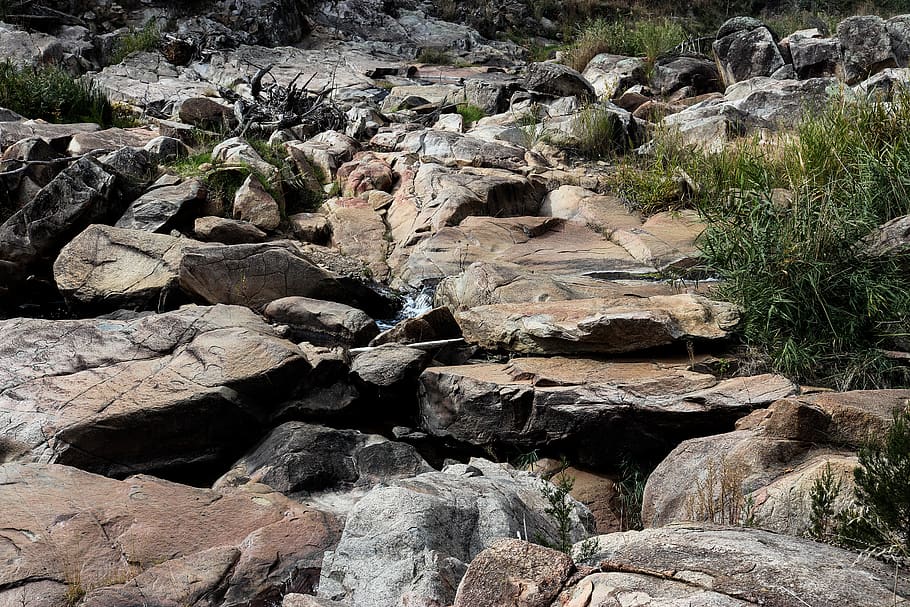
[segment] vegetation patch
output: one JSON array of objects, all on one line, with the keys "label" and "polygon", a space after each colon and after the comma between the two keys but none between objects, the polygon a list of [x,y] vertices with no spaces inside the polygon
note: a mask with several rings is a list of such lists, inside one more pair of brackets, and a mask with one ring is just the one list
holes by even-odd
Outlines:
[{"label": "vegetation patch", "polygon": [[485,111],[480,107],[470,104],[459,104],[457,107],[457,113],[461,115],[464,120],[465,126],[469,126],[474,124],[486,115]]},{"label": "vegetation patch", "polygon": [[152,19],[141,29],[130,28],[129,32],[119,38],[114,52],[111,59],[114,64],[122,62],[125,57],[134,52],[147,51],[151,51],[156,50],[161,39],[161,32],[156,22]]},{"label": "vegetation patch", "polygon": [[4,107],[30,118],[59,123],[90,122],[109,126],[113,119],[112,105],[100,87],[88,80],[77,78],[58,66],[18,67],[8,60],[0,64],[0,106]]},{"label": "vegetation patch", "polygon": [[567,50],[565,62],[578,71],[583,71],[592,58],[602,53],[641,57],[651,66],[659,56],[687,40],[689,36],[678,21],[668,18],[659,19],[647,19],[635,22],[621,21],[611,21],[600,19],[591,21],[582,26],[574,41]]}]

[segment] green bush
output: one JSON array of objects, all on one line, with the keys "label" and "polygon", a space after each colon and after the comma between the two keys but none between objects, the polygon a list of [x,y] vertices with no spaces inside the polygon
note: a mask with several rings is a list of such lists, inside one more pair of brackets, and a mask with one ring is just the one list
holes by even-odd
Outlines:
[{"label": "green bush", "polygon": [[466,126],[469,126],[486,116],[486,114],[482,108],[471,104],[459,104],[457,107],[457,113],[461,115]]},{"label": "green bush", "polygon": [[624,126],[619,116],[602,105],[590,104],[581,110],[575,119],[572,128],[572,135],[576,143],[576,150],[580,156],[591,159],[601,159],[610,157],[618,152],[626,150],[631,147],[631,143],[626,137]]},{"label": "green bush", "polygon": [[111,103],[100,87],[89,81],[74,77],[58,66],[18,67],[8,60],[0,64],[0,107],[4,107],[30,118],[59,123],[90,122],[106,125],[111,123],[113,116]]},{"label": "green bush", "polygon": [[847,543],[878,555],[903,560],[910,558],[910,408],[905,408],[901,411],[895,412],[892,425],[882,440],[866,446],[859,451],[859,467],[854,471],[856,485],[855,492],[857,506],[841,515],[840,538]]},{"label": "green bush", "polygon": [[124,35],[118,40],[115,51],[112,57],[112,63],[120,63],[125,57],[134,52],[143,51],[151,51],[157,48],[161,38],[161,33],[155,21],[151,19],[143,28],[138,30],[131,28],[128,33]]}]

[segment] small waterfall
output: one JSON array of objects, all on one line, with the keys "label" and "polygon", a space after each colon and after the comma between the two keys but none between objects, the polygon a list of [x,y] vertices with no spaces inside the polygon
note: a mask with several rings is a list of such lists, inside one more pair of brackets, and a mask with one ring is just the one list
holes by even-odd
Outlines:
[{"label": "small waterfall", "polygon": [[377,320],[377,324],[381,330],[385,331],[404,319],[416,317],[428,311],[433,308],[434,289],[425,289],[417,292],[405,294],[403,297],[403,304],[397,315],[394,318]]}]

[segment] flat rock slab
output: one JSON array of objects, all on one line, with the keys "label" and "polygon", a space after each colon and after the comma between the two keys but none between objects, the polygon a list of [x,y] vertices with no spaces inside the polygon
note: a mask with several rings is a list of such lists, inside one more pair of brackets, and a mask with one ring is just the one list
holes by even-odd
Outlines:
[{"label": "flat rock slab", "polygon": [[[70,604],[74,592],[87,594],[79,604],[108,607],[129,604],[181,605],[198,604],[214,605],[263,604],[278,598],[287,583],[301,589],[312,588],[317,580],[323,551],[336,544],[341,524],[331,515],[300,505],[266,489],[222,493],[180,485],[147,476],[133,476],[121,482],[65,466],[9,463],[0,466],[0,506],[4,514],[4,529],[0,531],[0,604],[54,607]],[[223,596],[223,601],[198,603],[195,599],[209,595]]]},{"label": "flat rock slab", "polygon": [[4,149],[23,139],[38,137],[42,139],[60,151],[65,150],[73,136],[78,133],[90,133],[98,131],[101,127],[94,123],[56,124],[49,123],[39,120],[24,120],[22,121],[8,121],[0,122],[0,149]]},{"label": "flat rock slab", "polygon": [[589,359],[555,357],[514,359],[510,363],[482,364],[429,368],[421,374],[419,405],[424,430],[436,436],[448,437],[479,446],[505,446],[524,450],[556,445],[582,465],[615,465],[630,453],[667,452],[684,437],[711,434],[713,428],[732,428],[735,419],[795,392],[796,388],[786,377],[767,375],[720,380],[711,375],[688,371],[682,361],[650,362],[608,362]]},{"label": "flat rock slab", "polygon": [[896,585],[894,567],[824,543],[748,528],[708,528],[695,525],[679,525],[671,527],[598,536],[599,551],[585,562],[598,564],[600,571],[567,588],[556,604],[601,605],[623,604],[622,597],[634,596],[642,604],[681,605],[703,605],[713,607],[742,607],[754,605],[773,605],[783,607],[818,607],[838,605],[859,605],[881,607],[906,604],[910,591],[905,574],[898,576]]},{"label": "flat rock slab", "polygon": [[708,340],[725,338],[738,322],[740,313],[730,304],[711,301],[699,295],[681,294],[677,295],[607,299],[581,299],[565,301],[489,305],[458,312],[456,318],[467,341],[488,349],[530,354],[603,353],[627,353],[671,344],[678,341],[696,339]]},{"label": "flat rock slab", "polygon": [[66,464],[111,476],[166,469],[227,458],[251,443],[311,367],[297,346],[276,336],[272,328],[247,309],[227,306],[203,307],[190,306],[174,312],[125,320],[67,320],[13,319],[0,322],[4,339],[0,347],[0,430],[7,459]]},{"label": "flat rock slab", "polygon": [[657,271],[654,267],[636,260],[622,247],[609,241],[600,233],[586,226],[570,221],[546,217],[467,217],[458,226],[443,228],[414,247],[401,266],[399,273],[402,281],[413,287],[434,284],[447,277],[458,275],[474,262],[508,263],[520,266],[526,270],[562,276],[589,276],[595,278],[639,278]]},{"label": "flat rock slab", "polygon": [[186,211],[195,211],[206,200],[207,192],[204,184],[199,179],[190,179],[177,184],[155,185],[130,204],[117,222],[115,227],[156,232],[168,232]]}]

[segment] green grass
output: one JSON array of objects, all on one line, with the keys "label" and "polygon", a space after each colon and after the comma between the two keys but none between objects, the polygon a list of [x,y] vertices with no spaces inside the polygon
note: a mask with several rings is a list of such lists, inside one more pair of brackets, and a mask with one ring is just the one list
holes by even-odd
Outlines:
[{"label": "green grass", "polygon": [[141,29],[130,28],[129,32],[119,38],[114,52],[111,59],[113,64],[120,63],[127,56],[133,52],[142,51],[151,51],[157,48],[161,38],[161,33],[155,21],[151,20]]},{"label": "green grass", "polygon": [[626,139],[624,128],[618,116],[604,107],[596,104],[590,104],[581,110],[574,122],[572,134],[577,143],[575,150],[580,156],[594,160],[608,158],[619,152],[629,149],[632,143]]},{"label": "green grass", "polygon": [[7,60],[0,64],[0,106],[10,109],[29,118],[40,119],[57,123],[92,122],[107,126],[113,122],[113,112],[111,103],[100,87],[89,81],[74,77],[62,68],[55,66],[29,67],[18,67]]},{"label": "green grass", "polygon": [[[838,103],[800,125],[795,137],[771,145],[745,141],[710,157],[665,141],[656,155],[643,164],[628,163],[615,174],[616,189],[633,205],[647,212],[682,206],[697,207],[708,226],[700,242],[707,271],[723,280],[714,295],[740,305],[743,315],[740,337],[774,369],[802,382],[847,389],[910,385],[910,368],[898,365],[884,354],[893,339],[907,334],[910,326],[910,260],[906,256],[875,257],[864,254],[862,239],[887,220],[910,213],[910,98],[891,105],[875,103],[852,104]],[[694,187],[679,188],[680,174],[695,178]],[[774,188],[786,188],[790,194],[790,203],[775,195]]]},{"label": "green grass", "polygon": [[461,115],[467,128],[482,118],[486,116],[486,114],[482,108],[471,104],[459,104],[457,107],[457,113]]},{"label": "green grass", "polygon": [[649,65],[653,64],[659,56],[685,41],[688,37],[684,29],[677,21],[667,18],[645,19],[633,22],[623,20],[611,21],[600,19],[591,21],[582,26],[574,41],[567,50],[565,62],[578,71],[583,71],[589,62],[598,54],[607,53],[644,58]]}]

